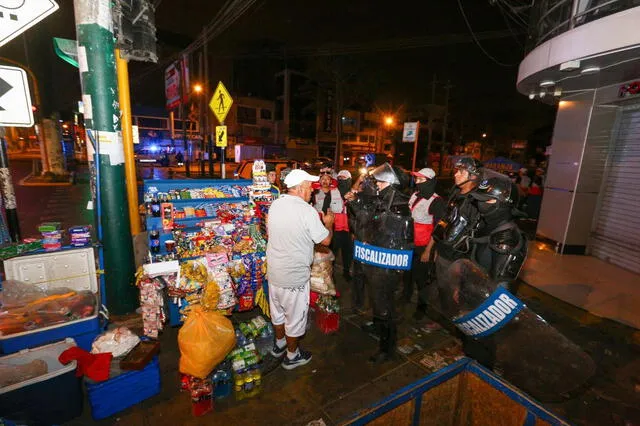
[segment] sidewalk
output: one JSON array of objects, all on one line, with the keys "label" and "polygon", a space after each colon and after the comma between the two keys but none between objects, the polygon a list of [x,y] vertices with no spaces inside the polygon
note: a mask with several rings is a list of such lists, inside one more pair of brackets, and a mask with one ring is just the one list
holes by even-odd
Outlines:
[{"label": "sidewalk", "polygon": [[528,257],[519,278],[527,284],[541,291],[579,308],[583,309],[596,316],[613,320],[640,330],[640,312],[637,308],[640,304],[640,276],[591,256],[567,255],[556,254],[548,245],[534,240],[530,244]]}]

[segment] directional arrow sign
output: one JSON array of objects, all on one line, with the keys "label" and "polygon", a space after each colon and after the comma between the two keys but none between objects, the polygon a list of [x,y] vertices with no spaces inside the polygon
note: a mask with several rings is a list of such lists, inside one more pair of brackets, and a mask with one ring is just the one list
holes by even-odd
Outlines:
[{"label": "directional arrow sign", "polygon": [[30,127],[34,124],[32,107],[27,77],[26,72],[19,68],[0,65],[0,126],[9,127]]},{"label": "directional arrow sign", "polygon": [[54,0],[0,0],[0,46],[5,44],[57,10],[59,6]]}]

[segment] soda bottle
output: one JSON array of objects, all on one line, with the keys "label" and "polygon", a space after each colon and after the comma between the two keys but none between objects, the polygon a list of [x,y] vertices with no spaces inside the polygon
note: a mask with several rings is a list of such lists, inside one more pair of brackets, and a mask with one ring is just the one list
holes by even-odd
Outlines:
[{"label": "soda bottle", "polygon": [[225,370],[221,370],[221,377],[219,387],[216,387],[216,398],[221,399],[226,397],[230,395],[231,391],[231,378],[230,373]]},{"label": "soda bottle", "polygon": [[253,375],[251,371],[249,371],[245,373],[244,384],[244,389],[245,393],[250,393],[254,388],[254,380]]},{"label": "soda bottle", "polygon": [[244,378],[242,374],[238,374],[235,376],[234,387],[234,393],[237,400],[242,400],[244,397]]}]

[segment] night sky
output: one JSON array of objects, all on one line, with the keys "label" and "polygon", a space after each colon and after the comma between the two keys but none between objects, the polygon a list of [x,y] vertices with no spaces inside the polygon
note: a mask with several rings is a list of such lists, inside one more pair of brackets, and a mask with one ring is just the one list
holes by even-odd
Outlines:
[{"label": "night sky", "polygon": [[[435,73],[440,82],[450,80],[452,87],[450,101],[453,122],[463,122],[468,129],[481,129],[503,138],[526,138],[534,129],[553,124],[554,108],[527,99],[516,92],[517,65],[524,55],[525,33],[501,14],[500,9],[486,1],[461,0],[462,4],[475,33],[512,30],[521,32],[498,39],[481,40],[482,46],[499,61],[514,66],[506,67],[495,64],[471,40],[456,0],[386,2],[366,0],[326,0],[321,2],[274,0],[258,0],[251,8],[220,36],[210,42],[211,80],[222,79],[234,93],[274,99],[279,89],[273,74],[286,66],[304,71],[312,64],[327,59],[317,54],[321,49],[349,53],[338,59],[363,85],[375,107],[389,110],[429,103],[431,99],[431,81]],[[29,64],[38,76],[43,94],[43,112],[60,111],[64,114],[74,108],[81,94],[77,70],[55,57],[51,37],[75,38],[72,0],[59,0],[60,10],[0,49],[0,55]],[[132,98],[134,104],[162,107],[164,102],[163,80],[164,60],[190,43],[212,19],[225,1],[219,0],[162,0],[156,12],[159,66],[147,63],[130,63]],[[466,36],[467,42],[455,44],[448,43],[452,35]],[[444,93],[441,84],[436,93],[436,102],[443,103]],[[404,49],[409,38],[416,47]],[[197,52],[192,58],[192,72],[198,57]]]}]

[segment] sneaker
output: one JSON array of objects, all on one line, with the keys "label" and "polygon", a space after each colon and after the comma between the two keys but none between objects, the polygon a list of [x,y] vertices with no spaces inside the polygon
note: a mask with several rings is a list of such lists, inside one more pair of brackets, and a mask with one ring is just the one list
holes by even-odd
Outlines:
[{"label": "sneaker", "polygon": [[270,353],[273,357],[278,358],[282,357],[286,352],[287,350],[286,344],[283,348],[278,347],[278,346],[275,342],[273,346],[273,347],[270,351]]},{"label": "sneaker", "polygon": [[297,355],[293,359],[289,359],[287,355],[282,362],[282,367],[287,370],[291,370],[299,366],[305,365],[310,362],[312,358],[312,354],[308,351],[304,351],[300,349]]}]

